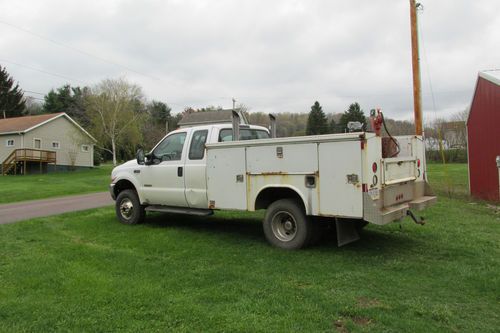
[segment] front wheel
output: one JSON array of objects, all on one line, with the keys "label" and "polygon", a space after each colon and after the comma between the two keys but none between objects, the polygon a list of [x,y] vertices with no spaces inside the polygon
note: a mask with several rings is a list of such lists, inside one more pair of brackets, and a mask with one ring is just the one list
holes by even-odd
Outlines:
[{"label": "front wheel", "polygon": [[138,196],[136,192],[132,190],[124,190],[117,195],[115,206],[116,214],[120,222],[124,224],[138,224],[143,222],[145,215],[145,211],[144,206],[141,205]]},{"label": "front wheel", "polygon": [[282,199],[273,203],[267,208],[263,224],[264,233],[269,243],[277,247],[290,250],[299,249],[306,246],[311,232],[312,232],[310,224],[302,208],[295,200],[287,199]]}]

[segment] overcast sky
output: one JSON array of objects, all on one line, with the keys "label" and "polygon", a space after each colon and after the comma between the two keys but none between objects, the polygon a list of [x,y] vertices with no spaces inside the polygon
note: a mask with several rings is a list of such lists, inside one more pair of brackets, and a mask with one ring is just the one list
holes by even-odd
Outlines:
[{"label": "overcast sky", "polygon": [[[147,98],[165,101],[176,113],[188,106],[197,108],[211,105],[229,108],[233,97],[252,111],[273,112],[308,112],[316,99],[320,102],[325,112],[343,112],[353,101],[358,101],[366,112],[380,106],[388,118],[411,119],[413,114],[409,12],[409,0],[350,1],[324,0],[220,0],[96,1],[46,0],[42,1],[0,0],[0,62],[31,96],[42,98],[49,90],[68,83],[80,86],[97,84],[101,79],[124,77],[142,87]],[[470,103],[478,70],[500,68],[500,0],[428,0],[422,2],[425,8],[419,15],[422,42],[421,47],[424,120],[464,110]],[[431,86],[435,97],[435,109],[432,101]]]}]

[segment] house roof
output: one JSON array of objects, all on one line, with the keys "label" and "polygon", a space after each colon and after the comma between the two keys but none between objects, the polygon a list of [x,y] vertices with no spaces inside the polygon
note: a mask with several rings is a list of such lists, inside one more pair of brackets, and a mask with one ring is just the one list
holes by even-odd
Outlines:
[{"label": "house roof", "polygon": [[39,115],[8,118],[4,119],[0,119],[0,135],[13,134],[23,134],[54,120],[63,117],[67,119],[78,128],[93,140],[97,141],[84,129],[70,117],[66,113],[63,112],[59,113],[45,114]]},{"label": "house roof", "polygon": [[52,114],[45,114],[33,116],[16,117],[3,119],[0,119],[0,133],[3,134],[15,132],[16,133],[25,132],[31,128],[36,126],[58,116],[63,113],[54,113]]},{"label": "house roof", "polygon": [[[228,123],[232,122],[232,111],[233,110],[229,109],[222,110],[204,111],[200,111],[188,113],[179,121],[178,126],[189,126],[205,124],[222,123]],[[240,118],[243,124],[247,124],[248,123],[245,116],[239,111]]]},{"label": "house roof", "polygon": [[450,121],[448,122],[444,122],[442,125],[442,129],[445,130],[455,130],[463,128],[465,128],[465,121]]},{"label": "house roof", "polygon": [[500,86],[500,69],[495,69],[493,70],[484,70],[479,72],[479,76],[499,86]]}]

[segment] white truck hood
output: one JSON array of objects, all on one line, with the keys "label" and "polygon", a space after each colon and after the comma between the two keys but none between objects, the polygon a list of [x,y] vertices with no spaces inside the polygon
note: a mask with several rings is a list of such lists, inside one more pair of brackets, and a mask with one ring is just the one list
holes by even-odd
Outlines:
[{"label": "white truck hood", "polygon": [[136,162],[138,161],[134,159],[135,160],[130,160],[122,164],[117,166],[113,169],[111,173],[111,177],[114,178],[118,172],[131,168],[133,168],[138,166],[140,165]]}]

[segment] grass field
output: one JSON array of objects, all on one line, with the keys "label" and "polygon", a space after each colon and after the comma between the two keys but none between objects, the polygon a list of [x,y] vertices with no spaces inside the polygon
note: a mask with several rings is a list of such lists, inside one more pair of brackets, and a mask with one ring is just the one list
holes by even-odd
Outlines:
[{"label": "grass field", "polygon": [[88,170],[81,170],[69,172],[62,172],[37,175],[15,176],[0,176],[0,203],[7,203],[27,200],[31,200],[68,195],[107,191],[110,180],[110,176],[112,165],[104,165]]},{"label": "grass field", "polygon": [[438,195],[452,197],[450,198],[464,199],[468,200],[468,177],[467,164],[447,164],[445,165],[437,163],[428,163],[429,181]]},{"label": "grass field", "polygon": [[[336,248],[332,236],[327,234],[319,246],[301,251],[289,252],[270,247],[265,241],[261,228],[262,214],[226,212],[207,218],[166,215],[152,215],[144,225],[125,226],[118,223],[111,207],[0,226],[0,331],[157,331],[204,332],[210,331],[251,332],[497,332],[500,324],[500,215],[483,204],[443,195],[437,205],[425,211],[428,223],[422,227],[408,221],[383,227],[369,226],[364,233],[362,240],[342,248]],[[430,165],[430,178],[435,179],[437,192],[447,192],[439,173],[444,171],[440,165]],[[464,165],[453,168],[455,188],[460,189],[467,178]]]}]

